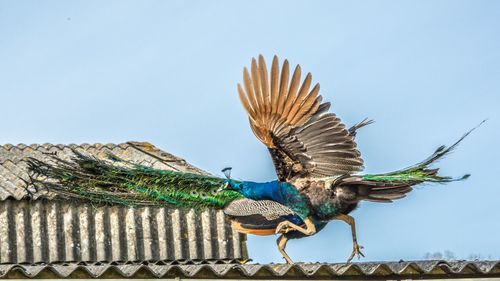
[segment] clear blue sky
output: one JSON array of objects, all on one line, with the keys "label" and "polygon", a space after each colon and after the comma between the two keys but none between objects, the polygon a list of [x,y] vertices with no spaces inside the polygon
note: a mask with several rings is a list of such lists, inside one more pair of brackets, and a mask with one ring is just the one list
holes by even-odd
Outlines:
[{"label": "clear blue sky", "polygon": [[[392,204],[363,203],[353,214],[357,220],[360,244],[365,246],[366,261],[379,260],[420,259],[428,252],[451,250],[461,259],[472,253],[500,259],[499,153],[500,129],[500,1],[282,1],[58,1],[0,1],[0,143],[62,143],[148,141],[208,171],[219,174],[222,167],[232,165],[234,177],[265,182],[276,177],[266,150],[252,134],[236,93],[236,85],[251,57],[263,53],[269,61],[274,53],[312,72],[314,80],[321,83],[321,93],[348,126],[368,117],[377,121],[358,134],[358,144],[365,160],[366,172],[382,172],[400,168],[422,160],[441,144],[449,144],[487,117],[489,121],[465,140],[454,153],[439,163],[444,174],[456,176],[471,172],[471,178],[463,182],[419,187],[406,198]],[[351,252],[351,240],[348,225],[334,221],[315,237],[289,242],[288,253],[297,261],[343,262]],[[275,237],[248,237],[250,255],[258,262],[282,262],[275,246]]]}]

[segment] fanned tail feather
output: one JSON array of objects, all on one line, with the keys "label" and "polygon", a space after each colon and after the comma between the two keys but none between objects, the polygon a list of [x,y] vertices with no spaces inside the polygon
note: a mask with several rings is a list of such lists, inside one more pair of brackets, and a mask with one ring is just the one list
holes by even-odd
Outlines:
[{"label": "fanned tail feather", "polygon": [[239,193],[228,190],[218,191],[226,179],[203,175],[166,170],[161,170],[128,162],[110,154],[107,160],[102,160],[74,151],[75,156],[69,162],[52,154],[51,161],[43,161],[33,158],[27,159],[28,167],[31,173],[32,183],[37,188],[46,188],[67,197],[81,199],[97,203],[105,203],[137,206],[144,205],[171,205],[190,208],[201,208],[210,207],[221,208],[233,200],[242,197]]}]

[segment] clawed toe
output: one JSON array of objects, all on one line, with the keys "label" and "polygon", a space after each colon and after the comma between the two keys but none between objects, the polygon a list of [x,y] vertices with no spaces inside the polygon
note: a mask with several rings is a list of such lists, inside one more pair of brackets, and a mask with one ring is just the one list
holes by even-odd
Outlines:
[{"label": "clawed toe", "polygon": [[285,222],[282,222],[276,227],[275,234],[284,234],[289,232],[294,229],[290,226],[288,221],[283,221]]},{"label": "clawed toe", "polygon": [[354,257],[355,255],[359,260],[361,257],[365,257],[365,255],[360,251],[365,248],[364,247],[359,245],[357,244],[358,243],[354,244],[352,253],[351,254],[347,261],[347,263],[350,263]]}]

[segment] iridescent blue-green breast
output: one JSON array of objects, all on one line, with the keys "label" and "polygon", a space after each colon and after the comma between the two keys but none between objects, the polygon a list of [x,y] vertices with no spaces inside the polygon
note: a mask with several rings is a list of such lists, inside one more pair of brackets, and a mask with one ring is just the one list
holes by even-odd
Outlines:
[{"label": "iridescent blue-green breast", "polygon": [[300,193],[307,198],[311,212],[312,216],[316,219],[321,220],[330,220],[342,212],[344,208],[336,195],[336,187],[328,186],[331,185],[323,180],[310,179],[312,180],[305,180],[300,183],[296,183],[300,188]]}]

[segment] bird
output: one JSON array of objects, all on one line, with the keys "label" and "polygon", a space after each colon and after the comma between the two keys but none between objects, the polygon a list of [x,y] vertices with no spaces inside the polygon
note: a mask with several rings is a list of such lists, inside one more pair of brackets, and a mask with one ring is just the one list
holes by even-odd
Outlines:
[{"label": "bird", "polygon": [[286,252],[287,241],[315,235],[334,219],[342,221],[350,225],[352,240],[352,251],[347,260],[364,257],[363,247],[358,244],[355,219],[349,214],[363,201],[389,203],[404,197],[417,185],[425,183],[444,183],[463,180],[471,176],[467,174],[456,178],[441,175],[431,165],[455,149],[459,143],[478,126],[470,130],[450,146],[441,146],[424,160],[406,168],[391,172],[375,174],[361,174],[364,163],[355,141],[358,130],[374,122],[366,118],[348,129],[334,113],[329,111],[331,103],[322,101],[319,83],[312,85],[312,76],[309,72],[302,81],[300,64],[291,73],[288,59],[280,65],[278,57],[274,56],[269,71],[266,65],[265,58],[261,55],[251,61],[250,69],[244,68],[242,84],[237,84],[237,92],[248,117],[250,127],[257,139],[267,147],[274,165],[277,179],[267,182],[254,182],[231,178],[231,168],[222,169],[224,176],[219,176],[158,169],[127,161],[109,153],[105,159],[100,159],[75,150],[72,159],[63,159],[53,154],[50,161],[28,158],[27,162],[30,173],[30,185],[36,189],[45,188],[67,197],[102,204],[116,204],[130,206],[163,206],[168,205],[199,210],[209,208],[222,209],[232,222],[232,227],[241,233],[257,235],[277,235],[277,247],[287,264],[295,263]]}]

